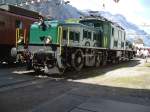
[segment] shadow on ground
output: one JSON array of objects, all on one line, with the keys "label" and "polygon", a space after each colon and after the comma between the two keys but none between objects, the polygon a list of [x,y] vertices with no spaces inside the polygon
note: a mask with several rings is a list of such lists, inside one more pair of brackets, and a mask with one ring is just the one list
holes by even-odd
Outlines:
[{"label": "shadow on ground", "polygon": [[97,76],[102,75],[103,75],[108,72],[116,69],[130,67],[134,67],[138,65],[139,63],[140,65],[140,60],[130,60],[132,61],[122,62],[118,64],[109,64],[105,66],[101,66],[96,68],[94,67],[87,67],[83,68],[80,72],[78,72],[74,70],[69,70],[64,73],[64,75],[61,75],[61,76],[57,74],[52,74],[48,75],[49,77],[58,78],[71,79],[75,80],[88,78]]},{"label": "shadow on ground", "polygon": [[[55,74],[44,74],[42,73],[38,74],[34,73],[34,71],[22,73],[22,75],[26,75],[39,76],[39,75],[42,76],[47,76],[51,78],[57,78],[70,79],[75,80],[88,78],[97,76],[102,75],[103,75],[108,72],[116,69],[130,67],[134,67],[138,65],[139,63],[140,65],[140,60],[136,59],[137,60],[132,60],[124,62],[122,62],[118,64],[108,64],[104,66],[96,67],[86,67],[82,69],[82,70],[78,72],[72,69],[67,69],[63,75]],[[0,69],[16,68],[17,71],[17,67],[24,67],[24,71],[26,71],[26,69],[25,64],[21,64],[17,63],[18,64],[10,64],[12,65],[6,64],[2,64],[0,65]]]},{"label": "shadow on ground", "polygon": [[[26,110],[37,110],[39,111],[31,111],[34,112],[40,112],[39,108],[40,109],[42,110],[41,112],[69,112],[83,103],[84,103],[90,99],[102,99],[115,101],[119,103],[120,102],[135,104],[145,105],[150,106],[150,90],[134,89],[115,87],[98,85],[88,84],[63,80],[55,81],[57,80],[51,80],[51,81],[44,83],[42,83],[35,85],[23,87],[11,90],[10,91],[0,92],[0,112],[32,112]],[[126,112],[124,109],[122,112]],[[132,112],[134,111],[129,111]],[[135,111],[138,112],[140,111]]]},{"label": "shadow on ground", "polygon": [[[44,110],[44,109],[48,108],[50,112],[69,112],[83,103],[92,98],[99,99],[104,99],[116,101],[119,103],[120,102],[130,103],[144,105],[150,106],[150,90],[144,89],[136,89],[117,87],[108,86],[92,84],[88,83],[75,82],[73,79],[80,79],[89,77],[93,77],[94,76],[90,76],[91,72],[96,71],[100,69],[100,72],[102,69],[102,74],[101,72],[94,75],[103,75],[103,73],[105,73],[114,69],[117,69],[123,67],[133,67],[140,63],[139,62],[138,60],[134,61],[122,63],[118,65],[110,65],[98,68],[89,68],[84,69],[80,72],[67,72],[65,76],[52,75],[47,78],[51,77],[50,78],[50,79],[51,80],[40,83],[35,84],[28,86],[24,86],[14,89],[16,88],[12,89],[6,91],[0,92],[0,112],[26,112],[26,110],[33,110],[37,108],[38,107],[43,107],[43,112],[48,112]],[[25,73],[22,75],[32,75],[32,73]],[[47,104],[46,108],[42,104]],[[105,70],[103,72],[103,69],[107,69]]]},{"label": "shadow on ground", "polygon": [[5,63],[1,64],[3,63],[0,63],[0,69],[6,69],[11,68],[24,67],[25,65],[25,63],[10,63],[12,64]]}]

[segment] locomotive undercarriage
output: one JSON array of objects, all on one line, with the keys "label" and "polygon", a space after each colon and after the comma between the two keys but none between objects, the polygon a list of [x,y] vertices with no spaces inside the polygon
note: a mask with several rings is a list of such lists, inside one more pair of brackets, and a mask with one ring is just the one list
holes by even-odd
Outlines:
[{"label": "locomotive undercarriage", "polygon": [[102,52],[101,52],[98,50],[88,49],[82,48],[66,47],[62,47],[61,50],[61,55],[60,52],[60,48],[58,47],[56,51],[47,51],[45,50],[36,52],[30,56],[33,59],[29,59],[32,64],[33,69],[37,72],[39,72],[44,71],[45,73],[52,72],[53,74],[52,70],[55,69],[55,71],[59,72],[60,74],[64,72],[66,68],[72,68],[76,70],[76,71],[80,71],[84,66],[96,66],[96,67],[100,66],[100,65],[102,61]]},{"label": "locomotive undercarriage", "polygon": [[101,65],[105,65],[108,63],[118,63],[124,59],[125,57],[128,58],[130,54],[132,56],[130,52],[121,51],[104,49],[83,48],[81,47],[71,47],[63,46],[60,48],[61,47],[57,47],[55,51],[51,50],[45,50],[36,52],[33,54],[32,63],[33,69],[37,72],[42,72],[50,74],[55,72],[61,74],[67,69],[65,68],[72,68],[77,71],[79,71],[85,66],[91,67],[93,66],[98,67]]}]

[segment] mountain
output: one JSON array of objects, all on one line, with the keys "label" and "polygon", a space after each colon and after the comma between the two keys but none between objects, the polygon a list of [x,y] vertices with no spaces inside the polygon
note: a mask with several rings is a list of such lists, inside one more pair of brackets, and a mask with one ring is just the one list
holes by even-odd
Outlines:
[{"label": "mountain", "polygon": [[[115,15],[111,15],[111,20],[114,22],[118,23],[120,25],[126,30],[127,34],[127,38],[132,41],[136,38],[142,38],[144,42],[145,46],[150,46],[150,37],[145,31],[141,29],[136,25],[128,21],[123,15],[117,14]],[[106,13],[108,12],[103,12]]]},{"label": "mountain", "polygon": [[75,8],[68,4],[65,4],[64,0],[63,2],[60,0],[48,0],[44,1],[44,0],[43,1],[39,3],[37,2],[36,2],[33,4],[27,5],[23,7],[31,10],[40,12],[43,16],[49,16],[57,19],[61,19],[74,18],[79,18],[80,16],[79,11]]},{"label": "mountain", "polygon": [[[58,19],[77,18],[84,16],[90,15],[90,10],[81,11],[73,7],[69,4],[66,4],[66,2],[62,0],[41,0],[41,2],[35,2],[31,4],[30,2],[28,5],[23,5],[24,8],[31,10],[36,11],[45,16],[49,16]],[[150,36],[143,30],[139,28],[139,27],[132,23],[127,20],[123,15],[119,14],[113,15],[109,12],[100,11],[100,12],[95,11],[96,13],[94,14],[102,16],[112,21],[117,23],[123,27],[126,31],[127,32],[127,36],[128,40],[132,41],[136,38],[139,37],[143,39],[146,46],[150,46]],[[21,2],[26,0],[14,0],[13,4],[14,3],[17,3],[14,1],[19,1],[20,4]],[[12,0],[6,0],[7,3],[12,3]]]}]

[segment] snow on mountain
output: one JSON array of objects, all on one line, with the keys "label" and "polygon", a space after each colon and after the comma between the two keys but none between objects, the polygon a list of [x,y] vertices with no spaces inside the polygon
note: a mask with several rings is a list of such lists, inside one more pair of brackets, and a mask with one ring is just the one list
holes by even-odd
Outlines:
[{"label": "snow on mountain", "polygon": [[45,16],[49,16],[57,19],[61,19],[74,18],[79,18],[80,16],[79,11],[75,8],[68,4],[65,4],[64,0],[63,2],[60,0],[48,0],[46,1],[36,2],[36,3],[25,6],[23,7],[34,11],[37,11],[41,13],[41,14]]},{"label": "snow on mountain", "polygon": [[[48,0],[44,1],[44,0],[42,2],[38,3],[39,2],[25,6],[23,7],[31,10],[40,12],[41,14],[45,16],[49,16],[58,19],[76,18],[82,17],[80,16],[85,16],[89,15],[89,10],[84,11],[80,11],[77,9],[68,4],[65,4],[65,2],[61,0]],[[98,15],[102,16],[112,21],[117,23],[123,27],[126,31],[128,35],[127,36],[128,40],[134,41],[133,40],[134,38],[139,37],[143,39],[145,44],[145,45],[150,46],[150,37],[145,31],[140,29],[139,27],[134,24],[130,22],[123,16],[119,14],[113,15],[112,14],[108,12],[100,11],[101,12],[97,12],[97,16]]]}]

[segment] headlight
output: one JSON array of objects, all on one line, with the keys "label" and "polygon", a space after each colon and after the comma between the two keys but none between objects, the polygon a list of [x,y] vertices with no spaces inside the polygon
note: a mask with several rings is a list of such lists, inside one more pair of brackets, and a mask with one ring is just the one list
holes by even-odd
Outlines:
[{"label": "headlight", "polygon": [[24,37],[22,36],[20,36],[17,42],[18,43],[22,43],[24,39]]},{"label": "headlight", "polygon": [[52,42],[52,37],[50,36],[46,37],[45,36],[44,43],[47,44],[51,44]]},{"label": "headlight", "polygon": [[16,57],[17,55],[17,49],[18,48],[15,47],[11,48],[11,55],[12,57]]}]

